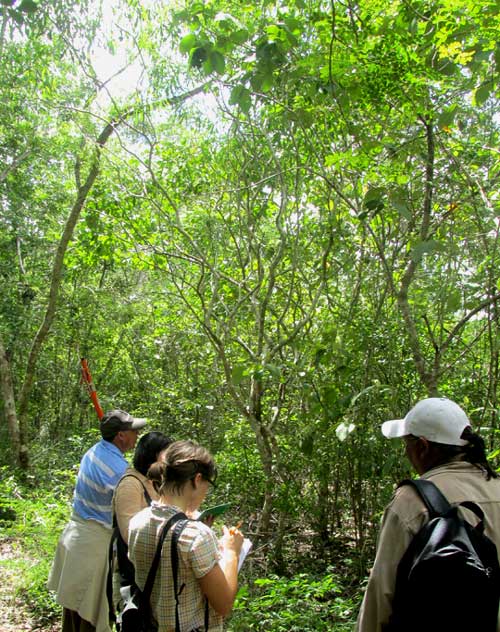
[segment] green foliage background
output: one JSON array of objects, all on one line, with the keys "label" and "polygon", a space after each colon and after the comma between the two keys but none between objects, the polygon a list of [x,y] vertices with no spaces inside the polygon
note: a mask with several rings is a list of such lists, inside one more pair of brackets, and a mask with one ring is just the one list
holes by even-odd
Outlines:
[{"label": "green foliage background", "polygon": [[[41,619],[58,612],[43,587],[58,532],[66,519],[79,458],[97,437],[95,416],[80,382],[79,359],[87,356],[104,409],[118,406],[151,419],[151,425],[177,438],[192,437],[213,450],[222,474],[218,500],[229,500],[256,544],[228,630],[313,630],[351,627],[373,553],[378,520],[397,480],[410,473],[400,446],[381,440],[379,423],[401,415],[421,396],[443,394],[463,405],[487,441],[494,464],[498,457],[499,303],[499,234],[498,79],[500,63],[498,3],[491,0],[364,0],[358,4],[304,0],[229,3],[222,0],[168,3],[0,0],[0,393],[1,541],[16,541],[38,563],[21,568],[19,589]],[[105,50],[114,62],[112,71],[103,64]]]}]

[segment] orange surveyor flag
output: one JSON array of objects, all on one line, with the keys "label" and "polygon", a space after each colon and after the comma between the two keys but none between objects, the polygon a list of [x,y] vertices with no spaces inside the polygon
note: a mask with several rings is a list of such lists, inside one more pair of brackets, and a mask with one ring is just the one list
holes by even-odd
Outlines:
[{"label": "orange surveyor flag", "polygon": [[88,366],[86,358],[81,358],[82,376],[82,381],[86,384],[88,392],[98,417],[100,420],[104,414],[99,402],[97,394]]}]

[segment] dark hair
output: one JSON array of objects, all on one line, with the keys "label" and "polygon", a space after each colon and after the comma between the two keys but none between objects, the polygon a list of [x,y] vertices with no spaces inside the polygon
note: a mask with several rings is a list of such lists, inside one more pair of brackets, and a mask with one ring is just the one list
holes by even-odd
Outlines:
[{"label": "dark hair", "polygon": [[464,460],[479,468],[485,473],[487,480],[494,478],[498,478],[498,475],[487,460],[485,444],[484,440],[478,434],[474,432],[470,426],[466,426],[460,438],[469,442],[464,446],[459,446],[445,445],[433,442],[429,442],[444,456],[443,464],[451,460],[456,456],[463,454]]},{"label": "dark hair", "polygon": [[178,493],[189,480],[194,485],[193,480],[197,473],[201,473],[203,478],[214,484],[217,475],[217,471],[212,455],[203,447],[191,441],[176,441],[169,446],[166,452],[164,461],[153,463],[148,472],[148,477],[152,480],[156,490],[161,494],[171,491]]},{"label": "dark hair", "polygon": [[150,467],[157,459],[158,453],[166,448],[173,443],[173,439],[158,431],[152,431],[143,435],[138,442],[134,453],[133,462],[133,466],[137,471],[146,476]]}]

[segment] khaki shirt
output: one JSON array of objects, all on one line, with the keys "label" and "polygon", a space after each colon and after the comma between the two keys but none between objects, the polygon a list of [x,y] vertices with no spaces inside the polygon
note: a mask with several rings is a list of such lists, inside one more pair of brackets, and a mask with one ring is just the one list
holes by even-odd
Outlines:
[{"label": "khaki shirt", "polygon": [[[383,624],[387,624],[392,610],[392,600],[394,592],[397,566],[413,537],[428,520],[428,513],[422,501],[415,490],[407,485],[397,489],[392,500],[385,510],[377,544],[377,552],[366,590],[355,630],[357,632],[381,632]],[[423,475],[423,479],[432,480],[452,505],[468,500],[477,503],[485,513],[485,533],[493,541],[500,553],[500,478],[487,481],[483,472],[471,464],[462,461],[451,463],[434,468]],[[469,513],[467,519],[473,523]],[[500,632],[500,623],[496,630]]]},{"label": "khaki shirt", "polygon": [[[149,495],[152,500],[158,500],[159,496],[155,490],[151,480],[133,468],[128,468],[120,481],[115,489],[113,500],[113,512],[116,517],[121,536],[126,543],[128,542],[128,526],[132,517],[140,511],[148,506],[144,493],[144,485]],[[126,476],[133,473],[133,476]]]}]

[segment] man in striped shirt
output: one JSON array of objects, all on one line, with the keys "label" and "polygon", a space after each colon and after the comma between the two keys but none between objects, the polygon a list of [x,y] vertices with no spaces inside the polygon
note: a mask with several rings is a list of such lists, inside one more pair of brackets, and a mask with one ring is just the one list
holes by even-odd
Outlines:
[{"label": "man in striped shirt", "polygon": [[110,632],[106,588],[108,549],[112,531],[112,498],[114,489],[128,466],[124,453],[134,448],[140,429],[145,426],[147,420],[134,417],[122,410],[113,410],[103,416],[100,422],[101,440],[87,451],[81,462],[73,499],[73,514],[59,541],[48,584],[49,589],[56,591],[56,601],[63,606],[63,619],[62,632]]}]

